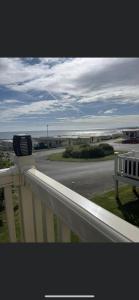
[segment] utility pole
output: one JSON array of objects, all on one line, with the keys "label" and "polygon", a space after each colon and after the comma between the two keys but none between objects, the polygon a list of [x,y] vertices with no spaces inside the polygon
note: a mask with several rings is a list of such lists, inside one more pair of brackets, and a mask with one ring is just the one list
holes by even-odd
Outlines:
[{"label": "utility pole", "polygon": [[48,136],[48,123],[47,125],[47,138]]}]

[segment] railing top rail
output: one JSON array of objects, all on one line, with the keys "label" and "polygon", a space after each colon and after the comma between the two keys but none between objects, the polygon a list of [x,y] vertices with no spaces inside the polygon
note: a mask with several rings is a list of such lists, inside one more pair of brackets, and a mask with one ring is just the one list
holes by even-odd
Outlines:
[{"label": "railing top rail", "polygon": [[0,169],[0,187],[3,187],[9,185],[18,185],[20,184],[19,180],[19,176],[18,171],[16,167],[17,166],[11,166],[13,167],[2,169]]},{"label": "railing top rail", "polygon": [[130,156],[124,155],[119,155],[118,158],[126,159],[135,161],[139,161],[139,157]]},{"label": "railing top rail", "polygon": [[0,169],[0,177],[4,177],[3,176],[9,175],[10,168],[3,168],[5,169]]},{"label": "railing top rail", "polygon": [[[87,229],[85,232],[85,226],[89,225],[93,232],[93,228],[102,236],[100,237],[105,237],[104,240],[116,242],[139,242],[139,229],[111,213],[70,189],[60,183],[49,177],[37,170],[32,168],[24,172],[25,176],[25,184],[30,184],[32,189],[34,193],[38,193],[40,199],[44,201],[48,201],[50,206],[54,209],[54,212],[60,213],[62,218],[66,218],[63,220],[68,222],[72,225],[70,218],[73,214],[79,221],[78,227],[80,232],[79,223],[81,227],[81,225],[84,221],[84,228],[83,239],[88,241],[89,237],[86,237],[87,233]],[[53,196],[49,198],[46,196],[48,195]],[[65,213],[62,216],[62,211]]]},{"label": "railing top rail", "polygon": [[139,157],[139,151],[133,151],[131,152],[127,152],[120,154],[122,153],[118,153],[117,156],[123,158],[137,159],[138,161]]},{"label": "railing top rail", "polygon": [[12,184],[12,178],[10,168],[6,168],[4,169],[0,169],[0,187],[5,187],[3,186],[10,184],[8,185]]}]

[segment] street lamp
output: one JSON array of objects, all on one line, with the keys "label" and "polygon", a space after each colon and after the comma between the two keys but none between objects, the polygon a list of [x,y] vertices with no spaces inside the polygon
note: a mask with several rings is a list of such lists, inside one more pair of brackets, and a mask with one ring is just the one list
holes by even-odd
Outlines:
[{"label": "street lamp", "polygon": [[48,123],[47,125],[47,138],[48,136]]}]

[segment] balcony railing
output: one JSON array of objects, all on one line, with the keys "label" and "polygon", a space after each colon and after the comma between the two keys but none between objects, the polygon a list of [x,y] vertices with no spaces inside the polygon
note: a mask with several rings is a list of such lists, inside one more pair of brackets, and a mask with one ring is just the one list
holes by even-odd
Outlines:
[{"label": "balcony railing", "polygon": [[133,152],[123,153],[125,154],[120,154],[117,152],[115,152],[115,172],[114,177],[115,181],[116,197],[116,198],[120,197],[118,195],[118,181],[123,181],[123,182],[131,184],[133,186],[133,190],[135,190],[137,186],[138,188],[139,186],[139,152],[135,151],[131,151]]},{"label": "balcony railing", "polygon": [[71,231],[78,237],[80,242],[139,242],[139,229],[104,209],[75,192],[37,170],[35,167],[35,163],[33,156],[15,157],[15,166],[8,169],[0,170],[0,187],[4,188],[5,207],[8,227],[9,237],[10,242],[17,242],[17,232],[15,222],[13,188],[18,195],[19,210],[20,238],[20,242],[71,242]]},{"label": "balcony railing", "polygon": [[135,179],[139,180],[139,152],[132,151],[127,153],[117,155],[116,166],[116,171],[118,175]]}]

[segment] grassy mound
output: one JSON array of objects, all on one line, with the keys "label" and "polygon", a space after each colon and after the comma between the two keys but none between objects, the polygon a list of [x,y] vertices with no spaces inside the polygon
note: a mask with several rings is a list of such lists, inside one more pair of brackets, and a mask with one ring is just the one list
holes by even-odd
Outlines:
[{"label": "grassy mound", "polygon": [[114,150],[112,146],[106,143],[103,143],[96,146],[84,145],[68,147],[66,149],[63,153],[63,157],[66,158],[77,158],[81,159],[82,157],[83,159],[98,158],[103,157],[114,154]]}]

